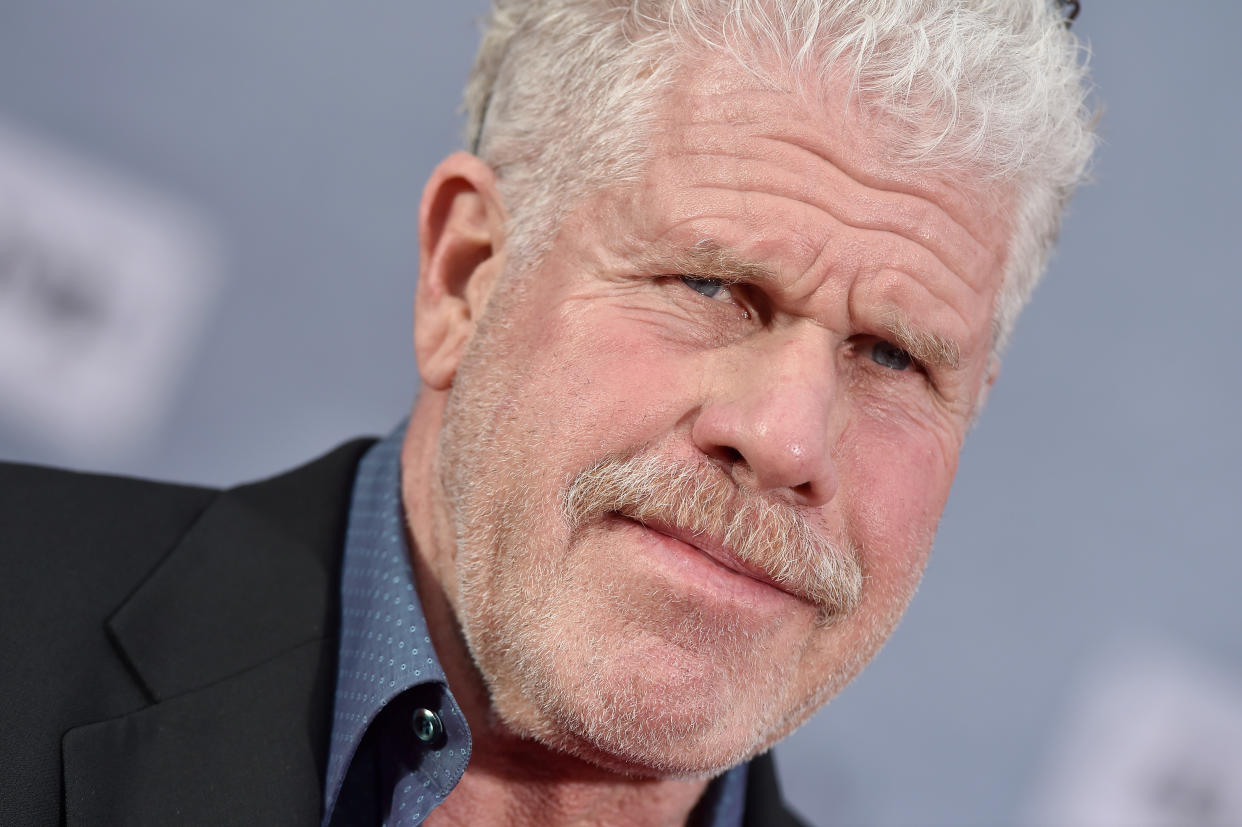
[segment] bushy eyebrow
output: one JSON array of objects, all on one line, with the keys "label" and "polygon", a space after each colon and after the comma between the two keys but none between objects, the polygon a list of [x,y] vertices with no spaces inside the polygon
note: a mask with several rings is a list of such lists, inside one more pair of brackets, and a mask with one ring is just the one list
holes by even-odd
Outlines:
[{"label": "bushy eyebrow", "polygon": [[718,280],[727,283],[772,281],[777,278],[776,272],[770,267],[742,258],[714,241],[703,241],[691,247],[677,246],[659,246],[646,252],[639,263],[646,269],[667,271],[669,275],[677,274]]},{"label": "bushy eyebrow", "polygon": [[907,353],[918,362],[928,367],[950,370],[960,369],[961,364],[961,351],[957,342],[938,333],[920,328],[911,323],[907,317],[899,311],[891,310],[884,317],[883,325],[892,342]]},{"label": "bushy eyebrow", "polygon": [[[647,250],[640,263],[646,270],[720,280],[725,283],[779,281],[777,273],[769,266],[745,259],[716,242],[706,239],[691,247],[660,245]],[[919,363],[929,368],[955,370],[961,367],[961,349],[957,342],[936,332],[927,330],[915,324],[901,311],[892,308],[882,319],[883,329],[890,340]]]}]

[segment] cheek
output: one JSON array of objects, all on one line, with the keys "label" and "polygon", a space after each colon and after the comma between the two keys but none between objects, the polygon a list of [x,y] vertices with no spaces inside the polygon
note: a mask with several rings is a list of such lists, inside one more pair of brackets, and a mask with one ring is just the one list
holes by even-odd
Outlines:
[{"label": "cheek", "polygon": [[956,468],[957,446],[946,446],[934,431],[892,421],[866,420],[847,429],[838,447],[838,469],[841,479],[840,503],[850,534],[863,547],[865,564],[872,573],[887,572],[891,577],[906,573],[917,582],[947,497]]},{"label": "cheek", "polygon": [[528,392],[541,412],[541,425],[558,437],[598,453],[621,450],[656,437],[671,427],[689,410],[698,387],[689,359],[678,358],[656,337],[644,334],[644,328],[597,313],[584,313],[567,320],[565,315],[551,320],[530,352],[531,364],[539,366],[529,372]]}]

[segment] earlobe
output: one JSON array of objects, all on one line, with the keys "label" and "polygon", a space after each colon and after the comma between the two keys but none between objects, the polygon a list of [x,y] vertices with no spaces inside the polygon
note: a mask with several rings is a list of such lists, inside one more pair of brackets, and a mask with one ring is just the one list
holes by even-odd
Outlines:
[{"label": "earlobe", "polygon": [[1000,358],[994,354],[988,356],[988,363],[981,389],[976,402],[975,411],[976,417],[981,412],[999,375],[1001,366]]},{"label": "earlobe", "polygon": [[415,350],[422,381],[428,386],[441,391],[450,387],[461,357],[503,267],[505,217],[493,170],[477,157],[461,152],[446,157],[433,171],[423,192],[419,222],[420,266],[415,305]]},{"label": "earlobe", "polygon": [[1001,362],[999,357],[995,355],[990,355],[987,372],[985,379],[986,387],[990,390],[995,383],[999,375],[1001,367]]}]

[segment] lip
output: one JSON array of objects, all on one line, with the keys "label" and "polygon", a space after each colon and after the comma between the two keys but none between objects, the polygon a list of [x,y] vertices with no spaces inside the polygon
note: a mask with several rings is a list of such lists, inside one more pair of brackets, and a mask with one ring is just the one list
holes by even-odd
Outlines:
[{"label": "lip", "polygon": [[656,520],[639,521],[617,513],[619,518],[689,547],[716,566],[734,575],[746,578],[768,590],[774,590],[803,602],[803,597],[793,591],[764,572],[746,563],[739,558],[721,541],[708,535],[700,534]]}]

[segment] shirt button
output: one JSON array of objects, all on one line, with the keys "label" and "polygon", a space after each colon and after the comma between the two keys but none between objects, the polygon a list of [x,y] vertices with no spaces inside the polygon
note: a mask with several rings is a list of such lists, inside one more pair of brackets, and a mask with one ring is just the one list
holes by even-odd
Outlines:
[{"label": "shirt button", "polygon": [[420,707],[413,712],[412,719],[412,725],[415,736],[421,742],[436,749],[440,746],[444,735],[444,727],[440,716],[432,710]]}]

